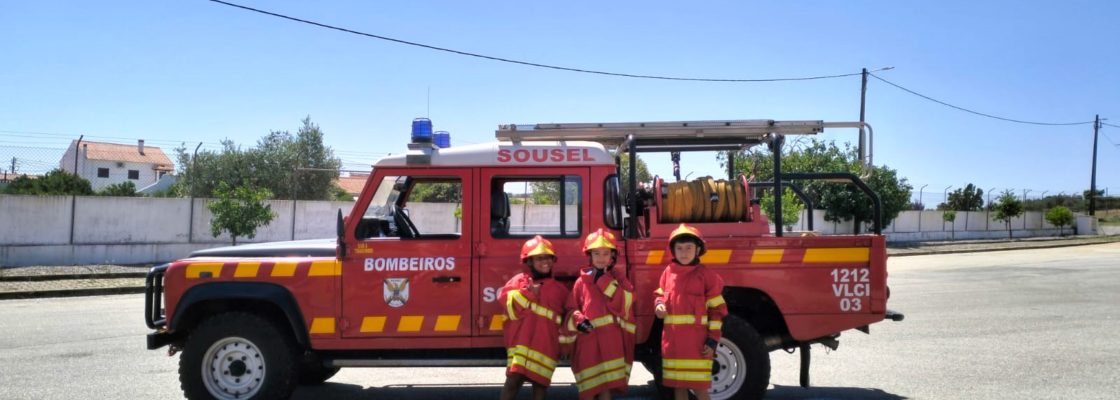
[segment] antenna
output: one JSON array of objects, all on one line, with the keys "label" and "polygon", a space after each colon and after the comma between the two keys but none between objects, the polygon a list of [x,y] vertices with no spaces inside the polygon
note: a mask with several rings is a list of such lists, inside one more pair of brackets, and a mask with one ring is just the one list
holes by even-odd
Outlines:
[{"label": "antenna", "polygon": [[430,119],[430,86],[428,86],[427,89],[427,105],[426,114],[425,116]]}]

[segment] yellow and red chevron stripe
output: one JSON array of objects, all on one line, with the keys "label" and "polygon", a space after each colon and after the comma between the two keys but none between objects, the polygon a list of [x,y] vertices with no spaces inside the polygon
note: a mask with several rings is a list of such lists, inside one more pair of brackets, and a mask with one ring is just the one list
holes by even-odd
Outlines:
[{"label": "yellow and red chevron stripe", "polygon": [[237,279],[250,279],[270,277],[284,278],[295,277],[328,277],[341,275],[341,263],[334,259],[320,260],[305,259],[301,260],[263,261],[258,260],[250,261],[240,261],[222,262],[206,261],[190,262],[184,269],[186,279],[198,279],[203,277],[216,278],[223,277]]},{"label": "yellow and red chevron stripe", "polygon": [[431,316],[421,315],[404,315],[398,316],[376,315],[368,315],[363,317],[359,330],[360,333],[386,333],[409,332],[455,332],[460,329],[462,316],[456,314]]},{"label": "yellow and red chevron stripe", "polygon": [[[740,264],[778,264],[782,263],[793,264],[850,263],[867,263],[870,259],[870,247],[836,247],[832,248],[763,248],[738,250],[728,249],[709,249],[701,258],[701,263],[708,265],[720,265],[733,263]],[[662,265],[668,263],[670,259],[664,250],[652,250],[645,254],[645,265]]]}]

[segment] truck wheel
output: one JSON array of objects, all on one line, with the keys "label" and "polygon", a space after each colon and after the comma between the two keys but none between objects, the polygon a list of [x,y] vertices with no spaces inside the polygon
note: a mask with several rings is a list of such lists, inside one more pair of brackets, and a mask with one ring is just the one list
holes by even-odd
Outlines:
[{"label": "truck wheel", "polygon": [[182,391],[187,399],[287,399],[295,388],[295,346],[290,336],[271,321],[256,315],[240,312],[231,312],[216,315],[204,321],[189,335],[180,358],[179,372]]},{"label": "truck wheel", "polygon": [[710,392],[712,400],[722,400],[726,399],[747,400],[762,399],[768,387],[771,369],[769,355],[759,334],[752,326],[742,319],[733,315],[729,315],[723,319],[723,334],[716,352],[713,364],[713,380]]},{"label": "truck wheel", "polygon": [[318,385],[322,384],[335,375],[341,369],[338,367],[328,367],[323,364],[321,359],[313,352],[309,352],[304,358],[300,365],[300,370],[298,376],[298,383],[301,385]]}]

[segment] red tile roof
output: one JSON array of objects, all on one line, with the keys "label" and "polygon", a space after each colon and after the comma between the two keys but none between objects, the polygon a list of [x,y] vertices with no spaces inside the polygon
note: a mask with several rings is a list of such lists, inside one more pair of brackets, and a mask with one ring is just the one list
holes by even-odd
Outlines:
[{"label": "red tile roof", "polygon": [[363,189],[366,182],[369,177],[367,174],[363,176],[341,176],[338,180],[338,185],[348,193],[354,195],[359,194]]},{"label": "red tile roof", "polygon": [[[173,170],[173,163],[159,147],[145,145],[143,154],[141,154],[138,145],[132,145],[86,141],[82,141],[83,152],[88,160],[99,160],[128,162],[152,164],[156,165],[157,169],[166,170]],[[72,141],[70,148],[72,149],[76,141]]]}]

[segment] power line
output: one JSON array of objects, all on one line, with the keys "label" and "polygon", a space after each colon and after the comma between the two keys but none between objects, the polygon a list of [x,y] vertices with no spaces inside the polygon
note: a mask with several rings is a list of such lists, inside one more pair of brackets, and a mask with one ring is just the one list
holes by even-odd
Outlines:
[{"label": "power line", "polygon": [[1074,122],[1064,123],[1027,121],[1001,117],[972,110],[957,106],[922,94],[881,78],[874,74],[868,74],[883,82],[902,90],[930,101],[962,111],[977,115],[999,120],[1024,124],[1051,126],[1066,126],[1090,124],[1095,121]]},{"label": "power line", "polygon": [[1109,123],[1102,122],[1101,125],[1109,126],[1111,127],[1120,128],[1120,125],[1117,125]]},{"label": "power line", "polygon": [[[254,8],[219,0],[209,0],[216,3],[262,14],[333,30],[422,48],[495,61],[534,67],[582,73],[621,77],[646,79],[682,81],[719,82],[746,83],[815,80],[857,76],[863,72],[818,76],[783,78],[753,79],[733,79],[711,78],[681,77],[636,74],[593,70],[544,64],[486,55],[436,46],[378,35],[330,25]],[[874,72],[885,70],[879,69]]]}]

